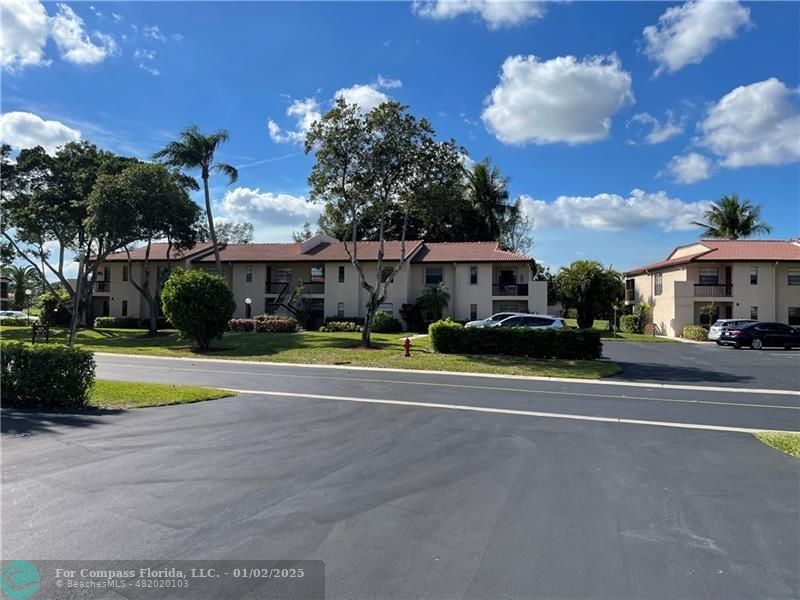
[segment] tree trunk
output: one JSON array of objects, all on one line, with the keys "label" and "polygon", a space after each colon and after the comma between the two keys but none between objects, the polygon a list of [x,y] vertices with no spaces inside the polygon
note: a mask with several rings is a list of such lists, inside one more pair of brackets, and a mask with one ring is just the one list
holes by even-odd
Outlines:
[{"label": "tree trunk", "polygon": [[77,279],[75,292],[73,296],[73,300],[72,313],[70,323],[70,329],[68,339],[68,345],[73,346],[76,334],[80,310],[83,279],[85,278],[84,267],[84,257],[79,260]]},{"label": "tree trunk", "polygon": [[208,180],[208,176],[205,172],[203,176],[205,203],[209,231],[214,251],[217,273],[221,276],[223,275],[220,256],[211,208],[209,187]]},{"label": "tree trunk", "polygon": [[593,326],[594,318],[591,309],[584,307],[579,307],[577,310],[577,322],[578,328],[583,329],[588,329]]},{"label": "tree trunk", "polygon": [[155,301],[148,299],[149,305],[149,327],[148,334],[153,336],[157,334],[158,330],[158,322],[157,305]]},{"label": "tree trunk", "polygon": [[363,347],[367,348],[371,348],[371,330],[376,310],[375,293],[371,292],[367,303],[364,324],[362,328],[362,334],[361,338]]}]

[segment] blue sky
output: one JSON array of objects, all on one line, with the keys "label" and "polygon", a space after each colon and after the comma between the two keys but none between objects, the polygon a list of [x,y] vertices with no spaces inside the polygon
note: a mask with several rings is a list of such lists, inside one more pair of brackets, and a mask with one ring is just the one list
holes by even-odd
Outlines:
[{"label": "blue sky", "polygon": [[698,229],[688,225],[713,199],[736,192],[762,205],[764,219],[775,228],[770,237],[786,239],[800,234],[800,6],[796,3],[673,3],[645,2],[489,3],[473,0],[463,3],[265,3],[160,2],[44,3],[3,3],[2,138],[16,148],[38,143],[51,146],[81,137],[118,152],[146,158],[190,122],[208,131],[227,127],[232,137],[218,158],[239,166],[240,180],[231,187],[215,180],[213,193],[218,216],[255,223],[257,241],[284,241],[307,220],[314,222],[319,209],[305,202],[310,162],[298,142],[307,124],[340,94],[368,108],[386,97],[408,104],[415,115],[429,117],[441,138],[455,138],[475,161],[489,155],[509,178],[512,197],[520,196],[535,222],[533,255],[553,267],[591,256],[621,269],[662,258],[672,246],[697,239]]}]

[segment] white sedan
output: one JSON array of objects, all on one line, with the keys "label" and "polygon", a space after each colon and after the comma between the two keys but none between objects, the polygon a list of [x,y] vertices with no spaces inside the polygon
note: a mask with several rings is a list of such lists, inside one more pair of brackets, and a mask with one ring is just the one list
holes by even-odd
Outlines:
[{"label": "white sedan", "polygon": [[490,326],[493,327],[523,327],[539,329],[561,329],[567,327],[566,322],[561,318],[547,315],[529,314],[524,314],[520,315],[513,315]]},{"label": "white sedan", "polygon": [[38,323],[40,317],[34,316],[28,316],[25,312],[19,311],[10,311],[0,311],[0,320],[5,319],[26,319],[30,324]]}]

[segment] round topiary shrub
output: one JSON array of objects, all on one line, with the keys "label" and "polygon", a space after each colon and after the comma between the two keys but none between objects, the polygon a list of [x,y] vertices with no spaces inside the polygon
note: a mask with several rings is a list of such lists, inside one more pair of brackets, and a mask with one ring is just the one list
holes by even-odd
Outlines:
[{"label": "round topiary shrub", "polygon": [[164,314],[184,338],[192,339],[200,350],[207,350],[212,340],[222,337],[235,310],[236,304],[232,292],[223,277],[197,270],[175,270],[165,284],[161,295]]},{"label": "round topiary shrub", "polygon": [[689,340],[700,341],[708,341],[708,331],[704,328],[700,326],[695,326],[685,326],[682,332],[682,337]]},{"label": "round topiary shrub", "polygon": [[619,320],[620,331],[627,333],[642,333],[642,328],[640,325],[640,320],[638,315],[622,315]]}]

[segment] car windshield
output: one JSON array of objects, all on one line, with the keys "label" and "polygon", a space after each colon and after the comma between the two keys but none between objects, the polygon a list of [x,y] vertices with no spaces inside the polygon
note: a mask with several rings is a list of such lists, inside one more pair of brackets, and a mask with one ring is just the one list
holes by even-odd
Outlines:
[{"label": "car windshield", "polygon": [[490,320],[495,322],[500,321],[510,316],[512,316],[512,313],[499,313],[490,317]]}]

